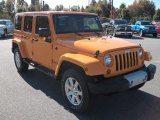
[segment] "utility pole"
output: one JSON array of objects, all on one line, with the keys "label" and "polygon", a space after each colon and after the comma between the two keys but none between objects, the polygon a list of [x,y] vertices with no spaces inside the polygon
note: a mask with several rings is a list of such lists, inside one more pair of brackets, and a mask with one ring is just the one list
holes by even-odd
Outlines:
[{"label": "utility pole", "polygon": [[111,18],[114,19],[113,6],[113,0],[111,0]]},{"label": "utility pole", "polygon": [[42,4],[43,12],[44,10],[44,0]]}]

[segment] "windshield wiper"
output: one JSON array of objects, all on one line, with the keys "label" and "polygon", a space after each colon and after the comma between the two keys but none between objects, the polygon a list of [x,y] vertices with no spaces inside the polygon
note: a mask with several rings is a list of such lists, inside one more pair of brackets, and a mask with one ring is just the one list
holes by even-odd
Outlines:
[{"label": "windshield wiper", "polygon": [[100,33],[98,32],[93,31],[95,32],[93,33],[96,33],[99,37]]},{"label": "windshield wiper", "polygon": [[85,36],[77,32],[75,32],[73,33],[79,36]]}]

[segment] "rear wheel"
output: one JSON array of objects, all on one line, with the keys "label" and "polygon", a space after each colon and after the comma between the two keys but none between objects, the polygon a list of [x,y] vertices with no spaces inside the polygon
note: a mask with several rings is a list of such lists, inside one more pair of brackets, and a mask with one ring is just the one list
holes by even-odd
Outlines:
[{"label": "rear wheel", "polygon": [[85,81],[86,79],[85,75],[79,70],[72,68],[74,69],[69,69],[64,72],[62,76],[61,85],[62,93],[66,104],[68,108],[76,112],[85,112],[87,109],[89,105],[89,93],[87,85]]},{"label": "rear wheel", "polygon": [[23,61],[23,57],[22,59],[20,52],[18,48],[15,48],[14,53],[14,57],[15,65],[19,73],[20,72],[26,72],[28,69],[29,65]]},{"label": "rear wheel", "polygon": [[157,33],[154,33],[153,36],[154,37],[156,38],[158,35]]}]

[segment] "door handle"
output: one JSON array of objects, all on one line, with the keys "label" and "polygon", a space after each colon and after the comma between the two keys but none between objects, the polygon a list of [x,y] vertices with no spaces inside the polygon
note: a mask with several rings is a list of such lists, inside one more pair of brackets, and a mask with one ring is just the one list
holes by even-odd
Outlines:
[{"label": "door handle", "polygon": [[31,39],[34,41],[38,41],[38,39],[36,38]]}]

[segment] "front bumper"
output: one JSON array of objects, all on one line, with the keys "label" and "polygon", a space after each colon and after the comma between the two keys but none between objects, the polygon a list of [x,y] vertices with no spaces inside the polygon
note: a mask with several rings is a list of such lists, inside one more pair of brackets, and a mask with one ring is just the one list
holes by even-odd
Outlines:
[{"label": "front bumper", "polygon": [[128,31],[116,31],[116,35],[132,35],[133,33],[134,32]]},{"label": "front bumper", "polygon": [[156,66],[151,64],[147,67],[143,68],[132,73],[127,74],[115,77],[110,78],[106,80],[102,80],[98,82],[88,82],[88,86],[91,93],[98,94],[110,93],[119,92],[125,91],[130,89],[131,88],[143,83],[144,83],[153,79],[156,71]]},{"label": "front bumper", "polygon": [[149,30],[145,29],[144,31],[143,29],[143,34],[151,34],[158,33],[158,30]]}]

